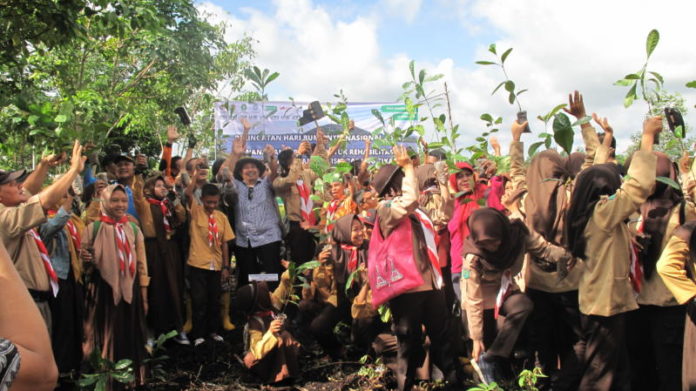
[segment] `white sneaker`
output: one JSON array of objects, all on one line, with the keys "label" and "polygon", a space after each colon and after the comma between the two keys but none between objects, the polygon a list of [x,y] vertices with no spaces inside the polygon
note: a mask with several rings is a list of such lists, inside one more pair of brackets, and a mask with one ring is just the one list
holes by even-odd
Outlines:
[{"label": "white sneaker", "polygon": [[187,346],[191,344],[185,332],[181,332],[176,336],[174,337],[174,341],[179,344]]},{"label": "white sneaker", "polygon": [[196,347],[200,345],[205,342],[205,339],[203,338],[198,338],[194,340],[194,347]]},{"label": "white sneaker", "polygon": [[210,336],[214,341],[219,342],[224,342],[224,338],[223,337],[216,333],[211,333]]}]

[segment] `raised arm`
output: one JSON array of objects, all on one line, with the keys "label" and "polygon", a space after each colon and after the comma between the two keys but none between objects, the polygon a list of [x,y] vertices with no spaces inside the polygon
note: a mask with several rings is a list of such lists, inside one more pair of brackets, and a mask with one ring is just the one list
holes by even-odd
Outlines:
[{"label": "raised arm", "polygon": [[47,177],[50,168],[56,167],[65,161],[66,157],[65,152],[58,155],[52,155],[42,158],[36,168],[25,180],[22,186],[32,194],[36,194],[40,192],[43,185]]},{"label": "raised arm", "polygon": [[162,155],[162,159],[166,165],[165,175],[168,179],[171,177],[171,170],[172,150],[173,144],[179,137],[179,135],[176,126],[170,124],[167,128],[167,140],[168,140],[163,149]]},{"label": "raised arm", "polygon": [[357,177],[359,182],[361,186],[365,181],[369,180],[368,164],[368,160],[370,156],[371,143],[372,143],[371,139],[367,136],[364,140],[365,145],[365,149],[362,161],[359,170]]},{"label": "raised arm", "polygon": [[73,147],[70,169],[53,183],[38,194],[42,206],[46,211],[52,206],[57,204],[67,192],[75,179],[84,168],[85,159],[87,158],[82,156],[82,147],[79,142],[76,140]]}]

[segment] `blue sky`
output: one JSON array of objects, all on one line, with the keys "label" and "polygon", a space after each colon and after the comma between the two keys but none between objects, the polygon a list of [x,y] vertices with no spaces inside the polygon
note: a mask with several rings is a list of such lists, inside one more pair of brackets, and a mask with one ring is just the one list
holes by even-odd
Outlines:
[{"label": "blue sky", "polygon": [[[567,100],[567,94],[577,88],[584,93],[589,112],[608,117],[614,126],[621,150],[629,144],[629,136],[639,130],[647,107],[644,102],[637,102],[627,110],[622,105],[625,88],[613,86],[613,82],[643,65],[645,54],[645,37],[652,28],[658,28],[662,37],[649,67],[665,76],[667,90],[682,93],[693,113],[696,91],[684,88],[685,82],[696,79],[696,51],[692,50],[691,16],[696,12],[696,2],[666,0],[659,5],[663,9],[679,9],[668,18],[654,15],[654,3],[647,0],[620,0],[608,2],[603,0],[567,1],[528,0],[522,1],[494,0],[379,0],[375,1],[319,0],[267,0],[248,2],[229,0],[209,0],[198,3],[198,8],[213,22],[223,22],[228,26],[227,38],[234,41],[246,35],[255,38],[256,65],[280,72],[281,76],[272,84],[269,93],[271,99],[286,100],[289,95],[298,100],[331,100],[334,93],[342,89],[351,101],[392,101],[400,94],[402,83],[408,79],[408,61],[413,59],[430,73],[442,73],[451,91],[453,117],[464,131],[463,143],[470,143],[482,130],[481,113],[487,112],[505,118],[500,141],[507,141],[507,131],[516,111],[502,95],[491,96],[490,91],[503,79],[499,69],[474,65],[474,61],[486,58],[488,45],[494,41],[500,48],[515,47],[507,63],[512,80],[529,91],[521,100],[532,118]],[[531,129],[541,132],[543,124],[535,120]],[[692,113],[686,120],[696,119]]]}]

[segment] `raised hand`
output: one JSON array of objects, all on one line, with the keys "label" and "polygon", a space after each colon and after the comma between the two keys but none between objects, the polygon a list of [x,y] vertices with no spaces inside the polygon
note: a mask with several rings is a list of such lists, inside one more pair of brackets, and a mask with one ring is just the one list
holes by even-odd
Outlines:
[{"label": "raised hand", "polygon": [[522,133],[523,133],[526,128],[528,124],[528,121],[524,121],[522,124],[518,123],[516,119],[512,124],[511,131],[513,139],[513,141],[517,141],[516,142],[520,141]]},{"label": "raised hand", "polygon": [[86,157],[82,156],[82,147],[79,141],[75,140],[71,157],[71,169],[78,172],[82,172],[84,168],[85,160],[86,162]]},{"label": "raised hand", "polygon": [[54,154],[46,156],[41,159],[41,162],[49,167],[55,167],[59,165],[65,161],[66,157],[66,156],[65,152],[63,152],[59,154]]},{"label": "raised hand", "polygon": [[497,138],[495,136],[491,136],[489,142],[495,153],[495,156],[500,156],[500,153],[501,147],[499,143]]},{"label": "raised hand", "polygon": [[412,164],[412,161],[405,146],[398,145],[394,145],[393,150],[394,158],[397,164],[401,167],[405,167]]},{"label": "raised hand", "polygon": [[603,129],[605,133],[612,135],[613,135],[613,128],[610,126],[606,117],[602,119],[595,113],[593,113],[592,116],[593,120]]},{"label": "raised hand", "polygon": [[175,142],[180,136],[178,132],[177,127],[174,125],[169,125],[167,128],[167,138],[169,143],[171,144]]},{"label": "raised hand", "polygon": [[232,148],[232,154],[237,156],[241,156],[246,150],[246,144],[245,140],[241,137],[236,137],[233,141]]},{"label": "raised hand", "polygon": [[569,114],[572,115],[578,119],[584,118],[586,116],[586,112],[583,97],[576,89],[573,94],[569,94],[569,108],[563,108],[564,111]]}]

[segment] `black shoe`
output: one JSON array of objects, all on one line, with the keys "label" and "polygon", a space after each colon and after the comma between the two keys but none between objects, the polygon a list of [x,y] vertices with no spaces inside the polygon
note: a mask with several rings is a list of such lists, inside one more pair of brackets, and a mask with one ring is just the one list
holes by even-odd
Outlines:
[{"label": "black shoe", "polygon": [[504,358],[494,356],[487,354],[483,354],[477,362],[485,383],[489,384],[493,382],[499,383],[502,381],[508,381],[512,379],[511,376],[512,374],[509,361]]}]

